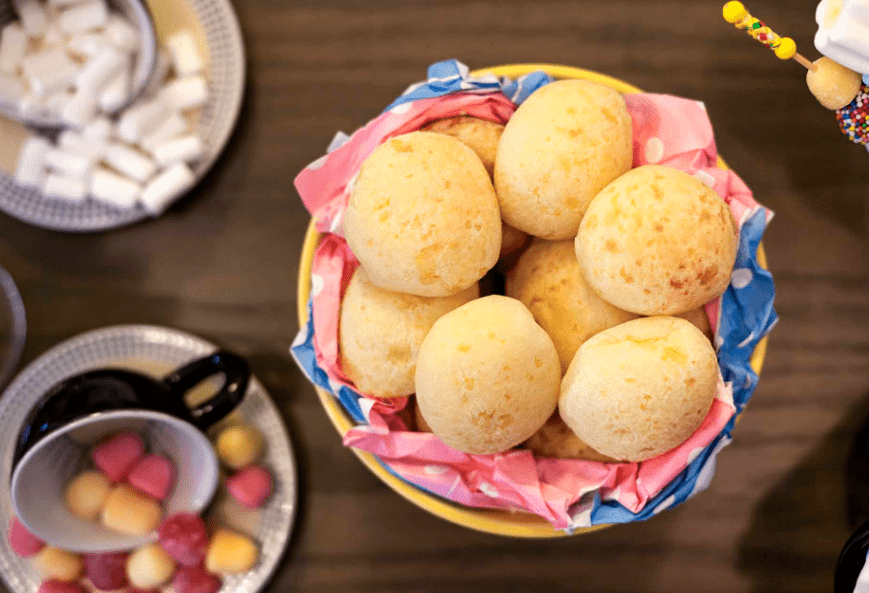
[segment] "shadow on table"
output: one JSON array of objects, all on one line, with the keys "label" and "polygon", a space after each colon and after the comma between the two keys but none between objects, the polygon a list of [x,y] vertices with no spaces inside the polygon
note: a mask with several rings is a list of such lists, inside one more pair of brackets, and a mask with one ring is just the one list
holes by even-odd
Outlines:
[{"label": "shadow on table", "polygon": [[844,416],[844,420],[780,482],[772,487],[754,511],[751,526],[739,544],[736,562],[739,569],[753,580],[753,593],[785,591],[792,593],[800,591],[832,591],[835,564],[842,547],[854,529],[869,517],[869,393]]}]

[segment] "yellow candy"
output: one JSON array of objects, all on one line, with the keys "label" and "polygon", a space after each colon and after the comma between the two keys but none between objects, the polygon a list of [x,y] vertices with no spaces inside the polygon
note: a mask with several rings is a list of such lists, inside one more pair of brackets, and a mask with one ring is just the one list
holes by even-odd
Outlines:
[{"label": "yellow candy", "polygon": [[781,38],[778,47],[774,46],[775,55],[780,59],[784,60],[792,58],[796,53],[796,44],[792,38]]},{"label": "yellow candy", "polygon": [[723,16],[726,21],[730,23],[735,23],[743,19],[748,14],[743,4],[740,2],[733,0],[724,5],[723,10]]}]

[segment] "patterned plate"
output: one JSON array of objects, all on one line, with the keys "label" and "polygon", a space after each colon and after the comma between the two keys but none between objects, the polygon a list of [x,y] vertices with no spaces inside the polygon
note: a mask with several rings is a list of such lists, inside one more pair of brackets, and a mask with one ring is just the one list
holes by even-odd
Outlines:
[{"label": "patterned plate", "polygon": [[[205,157],[192,168],[197,182],[209,171],[226,145],[235,126],[242,102],[245,82],[245,56],[241,30],[230,0],[148,0],[158,30],[185,28],[197,29],[194,36],[201,34],[208,56],[207,74],[209,91],[209,100],[203,109],[197,130],[206,147]],[[130,210],[119,210],[89,198],[81,204],[69,204],[61,201],[43,198],[37,191],[17,186],[12,179],[0,171],[0,210],[27,223],[53,230],[75,232],[92,232],[127,226],[149,217],[140,207]],[[8,17],[8,3],[0,1],[0,23]]]},{"label": "patterned plate", "polygon": [[[215,345],[184,332],[155,326],[130,325],[105,328],[80,335],[50,349],[25,368],[10,385],[0,400],[0,476],[10,476],[15,438],[26,415],[42,393],[61,380],[88,370],[108,367],[133,369],[155,376],[162,376],[175,368],[215,351]],[[274,494],[260,511],[233,512],[232,519],[222,519],[222,524],[253,534],[260,547],[260,560],[254,569],[246,573],[224,578],[222,593],[254,593],[261,590],[275,570],[288,541],[295,513],[297,494],[296,466],[288,434],[278,411],[260,382],[253,377],[244,400],[234,413],[261,430],[266,439],[267,449],[262,463],[270,469],[275,479]],[[4,534],[0,546],[0,573],[12,593],[36,593],[41,579],[28,560],[17,557],[5,541],[5,531],[11,516],[9,485],[7,477],[0,484],[0,533]],[[212,505],[211,513],[222,515],[232,506],[223,498]]]}]

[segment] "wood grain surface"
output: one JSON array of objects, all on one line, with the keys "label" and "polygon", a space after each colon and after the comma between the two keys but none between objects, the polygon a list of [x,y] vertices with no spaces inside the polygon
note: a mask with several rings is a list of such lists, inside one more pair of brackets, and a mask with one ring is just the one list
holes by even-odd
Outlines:
[{"label": "wood grain surface", "polygon": [[[285,558],[268,591],[320,593],[542,591],[714,593],[830,591],[836,558],[845,539],[869,511],[869,336],[869,291],[866,262],[869,153],[843,139],[832,113],[820,107],[806,89],[804,68],[781,60],[720,18],[721,0],[478,0],[460,1],[246,0],[235,3],[247,42],[249,77],[244,109],[229,148],[204,182],[160,219],[106,234],[72,235],[48,232],[0,215],[0,261],[19,283],[28,314],[29,334],[24,363],[76,333],[112,324],[153,322],[197,333],[245,355],[284,413],[300,459],[301,511]],[[776,214],[764,242],[777,285],[780,323],[773,333],[760,384],[709,489],[682,506],[644,523],[619,526],[586,536],[548,541],[511,540],[469,531],[434,518],[399,497],[370,474],[342,444],[287,351],[296,330],[295,278],[307,216],[292,185],[294,174],[322,154],[336,130],[350,132],[373,117],[410,83],[422,79],[429,63],[453,56],[474,67],[519,62],[552,62],[602,71],[646,89],[705,101],[722,155]],[[780,34],[792,36],[803,54],[814,60],[815,0],[753,0],[746,7]]]}]

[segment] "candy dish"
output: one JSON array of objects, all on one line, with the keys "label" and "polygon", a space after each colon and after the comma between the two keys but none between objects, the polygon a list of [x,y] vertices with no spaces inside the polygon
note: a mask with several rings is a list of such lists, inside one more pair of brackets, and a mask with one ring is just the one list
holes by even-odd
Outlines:
[{"label": "candy dish", "polygon": [[[704,154],[695,177],[730,198],[735,218],[745,223],[737,269],[731,279],[735,291],[748,287],[741,277],[765,278],[764,296],[743,312],[734,308],[733,294],[711,318],[722,320],[715,343],[727,347],[719,360],[726,382],[732,369],[726,351],[740,345],[738,378],[728,416],[720,416],[706,437],[680,446],[655,459],[638,464],[575,465],[564,459],[539,459],[522,450],[479,456],[459,453],[429,435],[408,430],[402,416],[404,403],[361,397],[335,368],[336,343],[332,338],[333,306],[340,301],[339,281],[356,266],[340,235],[343,195],[354,174],[366,148],[382,137],[376,131],[409,132],[430,120],[479,107],[481,101],[518,103],[548,80],[539,70],[554,78],[578,78],[605,84],[624,94],[640,93],[639,89],[608,76],[565,66],[522,64],[469,72],[456,61],[438,63],[429,68],[429,84],[415,85],[374,120],[298,176],[296,183],[303,200],[314,216],[303,249],[298,286],[299,319],[302,329],[292,347],[294,357],[316,388],[325,411],[344,441],[371,471],[401,495],[436,516],[474,530],[515,537],[555,537],[593,531],[612,523],[643,520],[682,502],[707,486],[714,472],[714,455],[730,441],[730,430],[749,399],[767,347],[765,336],[776,316],[768,304],[772,286],[757,232],[764,228],[768,213],[750,199],[750,191],[719,159],[716,165],[714,148]],[[626,98],[635,119],[634,166],[658,162],[680,168],[699,146],[708,146],[713,136],[703,105],[681,98],[639,94]],[[704,137],[689,149],[677,133],[662,139],[664,128],[679,128],[674,116],[697,124],[695,138]],[[624,470],[643,485],[644,492],[626,482],[602,482],[600,477]],[[480,109],[480,118],[506,121],[515,107],[507,106],[506,115]],[[752,333],[740,322],[743,314],[757,317],[757,333]],[[470,88],[502,92],[480,96],[459,92]],[[317,189],[320,176],[329,176],[328,186],[319,194]],[[728,190],[716,178],[734,182]],[[674,156],[690,150],[679,164]],[[454,90],[455,96],[441,96]]]},{"label": "candy dish", "polygon": [[0,134],[5,140],[0,149],[0,210],[27,223],[54,230],[72,232],[93,232],[126,226],[161,214],[166,206],[194,187],[212,167],[227,143],[237,120],[244,92],[245,60],[241,29],[229,0],[150,0],[148,4],[160,42],[183,30],[190,31],[200,51],[205,57],[205,76],[207,80],[207,99],[203,107],[188,118],[201,143],[202,152],[195,164],[183,176],[177,172],[162,182],[163,197],[159,208],[149,211],[139,205],[132,207],[118,207],[89,198],[73,202],[44,197],[41,192],[16,184],[13,175],[18,165],[19,153],[29,135],[28,130],[20,124],[0,118]]},{"label": "candy dish", "polygon": [[[126,369],[157,378],[165,376],[178,367],[213,353],[218,349],[214,344],[184,332],[156,326],[132,325],[105,328],[86,333],[59,344],[36,359],[17,376],[0,400],[0,445],[5,453],[0,462],[0,472],[8,476],[11,472],[15,437],[29,410],[44,392],[61,381],[84,372],[104,368]],[[212,440],[226,423],[240,421],[254,426],[265,436],[266,450],[261,462],[274,476],[274,491],[264,506],[256,511],[247,511],[228,503],[221,492],[204,517],[217,517],[221,524],[252,535],[260,548],[260,560],[253,569],[243,574],[226,576],[221,590],[228,592],[253,593],[262,589],[276,568],[288,541],[295,512],[297,492],[295,459],[287,432],[279,413],[260,382],[252,377],[243,401],[225,420],[213,426],[207,433]],[[10,591],[28,593],[36,591],[42,579],[29,561],[18,557],[5,540],[0,546],[0,571]],[[12,515],[10,492],[5,483],[0,486],[0,523],[5,531]],[[210,378],[193,391],[189,403],[204,400],[221,386],[220,382]]]}]

